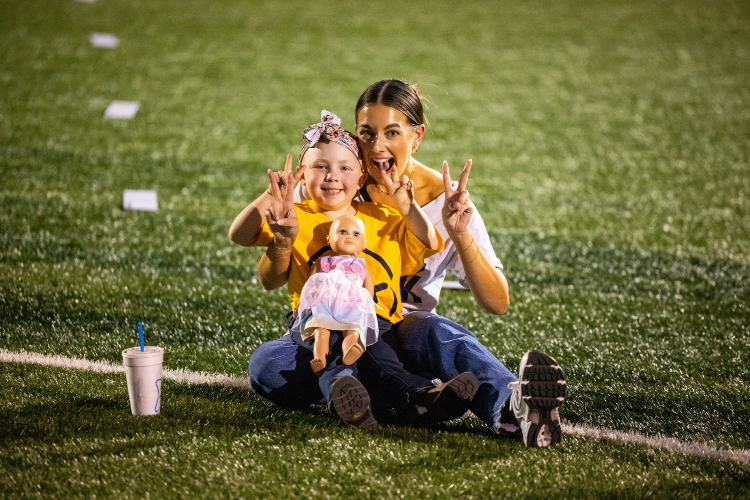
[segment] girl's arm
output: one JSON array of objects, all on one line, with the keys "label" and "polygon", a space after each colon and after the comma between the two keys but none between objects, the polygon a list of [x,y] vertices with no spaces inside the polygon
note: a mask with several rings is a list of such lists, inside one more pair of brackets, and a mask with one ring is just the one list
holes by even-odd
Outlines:
[{"label": "girl's arm", "polygon": [[[274,201],[273,193],[269,185],[269,189],[264,192],[244,209],[240,213],[234,220],[229,229],[229,239],[235,243],[245,246],[249,246],[256,242],[260,234],[265,218],[265,214]],[[294,184],[289,185],[291,189],[287,189],[288,175],[291,171],[292,159],[292,155],[288,153],[283,174],[279,172],[276,179],[276,184],[282,198],[286,198],[286,191],[293,189]],[[271,179],[272,171],[268,170],[270,185],[275,184]]]},{"label": "girl's arm", "polygon": [[502,271],[492,265],[481,250],[468,226],[469,221],[474,211],[474,207],[469,198],[469,194],[466,188],[471,167],[471,159],[466,164],[462,172],[457,189],[453,189],[447,162],[443,163],[442,169],[446,196],[443,211],[443,220],[449,236],[455,245],[463,266],[467,282],[478,305],[488,312],[499,315],[503,314],[508,308],[510,303],[508,283]]},{"label": "girl's arm", "polygon": [[[259,260],[257,271],[261,285],[267,290],[277,289],[287,283],[291,264],[291,256],[294,242],[299,228],[293,201],[293,189],[294,177],[290,171],[286,171],[286,181],[280,183],[279,176],[275,173],[269,171],[270,188],[272,195],[271,200],[268,204],[264,215],[274,236],[273,240]],[[281,183],[288,187],[282,195],[280,187]],[[287,165],[291,165],[288,160]]]}]

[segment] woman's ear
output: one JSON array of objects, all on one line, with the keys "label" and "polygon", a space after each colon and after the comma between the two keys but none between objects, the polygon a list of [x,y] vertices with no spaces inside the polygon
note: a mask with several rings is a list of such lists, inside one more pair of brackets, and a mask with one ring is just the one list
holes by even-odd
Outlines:
[{"label": "woman's ear", "polygon": [[412,149],[416,150],[419,146],[424,136],[425,130],[425,124],[419,124],[414,131],[414,136],[413,140]]}]

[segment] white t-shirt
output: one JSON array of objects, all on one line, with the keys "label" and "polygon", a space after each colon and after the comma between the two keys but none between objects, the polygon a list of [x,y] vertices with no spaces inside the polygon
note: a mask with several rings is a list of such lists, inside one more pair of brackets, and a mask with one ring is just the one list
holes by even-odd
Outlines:
[{"label": "white t-shirt", "polygon": [[[442,209],[444,205],[445,193],[442,194],[422,207],[429,220],[433,223],[443,239],[445,246],[444,250],[426,259],[423,269],[415,275],[405,275],[401,277],[401,288],[403,307],[402,312],[403,316],[414,311],[425,311],[434,312],[439,300],[440,293],[447,270],[452,270],[456,275],[461,285],[468,289],[464,268],[455,246],[448,235],[442,220]],[[496,256],[484,223],[479,213],[475,210],[469,222],[469,227],[480,250],[494,267],[503,270],[502,262]],[[307,190],[299,183],[295,189],[295,202],[299,202],[309,198]],[[356,198],[361,201],[365,201],[360,194]],[[454,182],[454,189],[458,183]]]}]

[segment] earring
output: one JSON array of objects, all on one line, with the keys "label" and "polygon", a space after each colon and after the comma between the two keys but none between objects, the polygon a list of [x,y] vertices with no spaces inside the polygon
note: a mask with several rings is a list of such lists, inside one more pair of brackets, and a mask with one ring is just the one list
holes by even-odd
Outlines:
[{"label": "earring", "polygon": [[419,144],[417,144],[413,146],[412,150],[412,154],[415,154],[417,152]]}]

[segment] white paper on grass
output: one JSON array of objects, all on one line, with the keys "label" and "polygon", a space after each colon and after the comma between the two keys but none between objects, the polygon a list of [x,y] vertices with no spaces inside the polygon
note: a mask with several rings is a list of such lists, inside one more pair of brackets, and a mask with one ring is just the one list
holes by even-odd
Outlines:
[{"label": "white paper on grass", "polygon": [[139,108],[139,102],[121,101],[112,101],[105,110],[104,117],[106,119],[133,119]]},{"label": "white paper on grass", "polygon": [[458,281],[454,281],[444,280],[442,285],[442,289],[466,290],[468,289],[464,287]]},{"label": "white paper on grass", "polygon": [[126,210],[153,211],[157,211],[158,209],[157,193],[153,190],[123,190],[123,208]]},{"label": "white paper on grass", "polygon": [[93,33],[90,37],[90,42],[93,47],[102,48],[116,48],[119,44],[119,40],[114,34],[106,33]]}]

